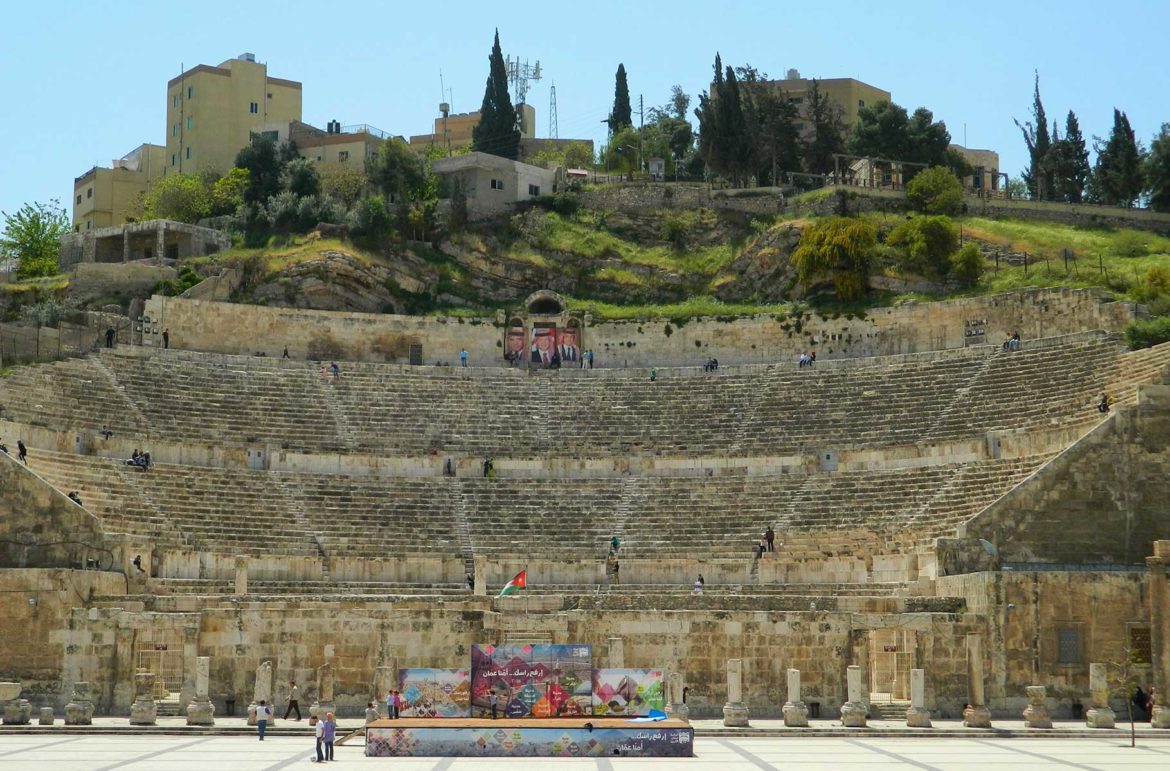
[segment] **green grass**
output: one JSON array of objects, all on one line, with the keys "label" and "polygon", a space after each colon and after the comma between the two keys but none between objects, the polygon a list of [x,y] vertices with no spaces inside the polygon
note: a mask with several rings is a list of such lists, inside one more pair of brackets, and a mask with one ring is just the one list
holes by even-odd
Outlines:
[{"label": "green grass", "polygon": [[691,297],[682,302],[662,304],[619,305],[578,298],[567,298],[570,309],[591,310],[596,318],[607,320],[659,319],[691,319],[707,316],[747,316],[765,314],[788,314],[794,308],[790,303],[767,304],[735,303],[725,303],[713,297],[704,295]]}]

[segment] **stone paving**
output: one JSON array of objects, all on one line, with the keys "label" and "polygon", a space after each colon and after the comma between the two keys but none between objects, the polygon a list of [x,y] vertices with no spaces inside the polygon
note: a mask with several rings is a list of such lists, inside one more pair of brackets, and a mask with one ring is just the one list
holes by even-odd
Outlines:
[{"label": "stone paving", "polygon": [[[570,769],[665,771],[684,768],[753,771],[776,769],[919,769],[957,771],[968,769],[1067,768],[1108,771],[1167,768],[1170,763],[1170,739],[1144,739],[1133,749],[1119,735],[1098,739],[1070,739],[1057,736],[1046,740],[963,738],[942,739],[841,737],[831,738],[697,738],[695,759],[595,758],[575,759],[365,758],[360,744],[337,747],[333,768],[392,769],[396,771],[548,771]],[[0,736],[0,766],[7,771],[105,771],[116,768],[131,771],[205,771],[209,769],[259,771],[311,767],[312,737],[272,736],[261,743],[251,736],[179,736],[131,734],[73,735],[43,733]]]}]

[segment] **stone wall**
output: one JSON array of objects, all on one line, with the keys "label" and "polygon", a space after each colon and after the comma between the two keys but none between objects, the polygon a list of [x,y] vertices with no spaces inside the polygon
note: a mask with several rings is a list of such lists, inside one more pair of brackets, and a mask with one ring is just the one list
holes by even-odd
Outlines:
[{"label": "stone wall", "polygon": [[1033,479],[1009,492],[959,531],[960,537],[985,539],[997,545],[1003,562],[1037,563],[1116,564],[1140,565],[1153,550],[1153,541],[1170,538],[1170,523],[1164,504],[1170,497],[1170,386],[1154,385],[1141,388],[1138,406],[1119,409],[1107,420],[1039,471]]},{"label": "stone wall", "polygon": [[70,274],[68,296],[82,304],[119,294],[145,296],[161,281],[171,280],[177,276],[175,268],[165,265],[137,261],[125,263],[77,263]]},{"label": "stone wall", "polygon": [[87,560],[95,560],[104,568],[112,568],[116,557],[107,543],[99,521],[80,506],[30,472],[17,461],[15,440],[13,436],[8,454],[0,454],[0,488],[6,492],[0,496],[0,568],[68,567],[83,566]]},{"label": "stone wall", "polygon": [[[819,359],[885,355],[959,348],[972,343],[999,343],[1018,330],[1026,340],[1094,329],[1119,330],[1137,313],[1133,303],[1114,302],[1101,290],[1041,289],[939,303],[913,304],[871,310],[865,317],[826,317],[809,311],[791,315],[685,321],[653,320],[588,323],[581,347],[594,349],[597,367],[697,366],[713,355],[723,364],[795,360],[801,351],[817,349]],[[494,320],[327,312],[210,302],[153,296],[146,304],[145,314],[171,332],[171,347],[203,351],[280,356],[285,345],[293,358],[406,362],[411,344],[421,344],[423,363],[456,362],[462,348],[469,350],[471,366],[502,366],[502,330]]]}]

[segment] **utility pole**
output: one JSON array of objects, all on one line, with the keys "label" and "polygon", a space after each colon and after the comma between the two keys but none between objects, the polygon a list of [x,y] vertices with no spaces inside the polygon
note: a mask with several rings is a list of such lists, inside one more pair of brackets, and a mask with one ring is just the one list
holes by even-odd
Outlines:
[{"label": "utility pole", "polygon": [[551,85],[550,94],[549,129],[549,135],[551,139],[559,139],[558,130],[557,105],[556,91],[555,82]]},{"label": "utility pole", "polygon": [[640,93],[639,100],[639,117],[640,121],[639,128],[639,144],[638,167],[639,174],[643,169],[643,144],[644,122],[644,116],[643,97]]}]

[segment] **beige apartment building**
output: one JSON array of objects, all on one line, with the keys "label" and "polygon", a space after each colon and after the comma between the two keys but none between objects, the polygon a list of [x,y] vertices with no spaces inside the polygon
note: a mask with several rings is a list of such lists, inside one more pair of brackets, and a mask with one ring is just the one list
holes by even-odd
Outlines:
[{"label": "beige apartment building", "polygon": [[167,90],[167,110],[166,173],[226,172],[233,166],[237,153],[249,143],[251,134],[266,124],[285,121],[300,121],[302,116],[302,83],[268,76],[267,65],[255,61],[254,55],[246,53],[215,66],[198,65],[169,80]]},{"label": "beige apartment building", "polygon": [[288,141],[292,142],[301,156],[321,165],[337,166],[364,171],[367,159],[371,158],[391,135],[375,127],[365,124],[344,127],[337,121],[330,121],[324,130],[298,120],[266,123],[257,129],[257,133],[278,143]]},{"label": "beige apartment building", "polygon": [[165,147],[152,144],[143,144],[121,158],[113,161],[110,167],[95,167],[75,178],[73,189],[72,222],[74,231],[79,232],[123,224],[133,215],[140,197],[150,183],[164,175]]},{"label": "beige apartment building", "polygon": [[[852,78],[829,78],[816,80],[819,91],[842,108],[842,120],[847,129],[851,130],[857,122],[860,109],[882,101],[892,101],[892,93]],[[776,87],[781,88],[798,107],[802,117],[806,116],[808,93],[812,90],[813,79],[802,78],[797,70],[789,69],[784,79],[769,82]],[[806,128],[799,122],[796,127],[802,131]]]},{"label": "beige apartment building", "polygon": [[997,192],[1003,189],[1005,183],[1004,176],[1000,171],[998,152],[992,150],[967,148],[956,144],[951,144],[950,148],[958,151],[974,169],[974,173],[962,179],[964,186],[967,190]]},{"label": "beige apartment building", "polygon": [[[480,120],[480,111],[466,113],[442,115],[434,119],[434,130],[432,134],[414,135],[409,138],[409,144],[421,152],[431,145],[460,149],[471,145],[473,130]],[[535,138],[536,115],[535,110],[530,104],[520,104],[516,106],[519,116],[522,140]]]}]

